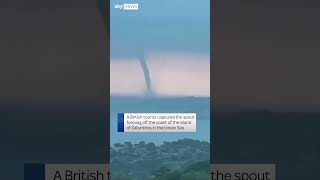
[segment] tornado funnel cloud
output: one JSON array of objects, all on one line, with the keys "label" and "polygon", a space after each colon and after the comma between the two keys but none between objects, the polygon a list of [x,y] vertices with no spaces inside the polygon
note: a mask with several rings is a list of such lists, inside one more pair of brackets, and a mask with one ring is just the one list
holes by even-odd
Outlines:
[{"label": "tornado funnel cloud", "polygon": [[147,65],[146,60],[144,55],[141,55],[139,58],[140,64],[142,68],[144,75],[145,82],[146,88],[146,92],[144,93],[148,96],[154,95],[153,94],[151,80],[149,70]]}]

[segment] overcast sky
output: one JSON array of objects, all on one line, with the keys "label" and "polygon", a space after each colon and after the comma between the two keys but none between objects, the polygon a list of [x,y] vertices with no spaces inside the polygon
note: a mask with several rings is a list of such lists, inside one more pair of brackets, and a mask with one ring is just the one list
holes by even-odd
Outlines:
[{"label": "overcast sky", "polygon": [[[147,64],[149,70],[152,88],[156,95],[175,96],[210,96],[210,15],[209,0],[192,1],[174,0],[176,1],[168,0],[157,1],[153,0],[139,1],[125,1],[111,0],[111,32],[110,36],[111,40],[111,94],[134,95],[143,95],[146,90],[144,82],[144,75],[138,59],[143,54],[145,55]],[[139,3],[139,11],[124,11],[119,9],[115,9],[114,5],[124,3]]]},{"label": "overcast sky", "polygon": [[[142,51],[157,51],[186,52],[203,53],[208,54],[210,50],[209,40],[210,34],[210,13],[209,0],[190,0],[187,2],[184,0],[141,0],[137,1],[133,0],[111,0],[111,37],[111,58],[122,57],[131,57]],[[139,11],[125,11],[113,8],[115,4],[130,3],[130,2],[139,3]]]},{"label": "overcast sky", "polygon": [[[189,53],[184,54],[162,53],[157,54],[155,53],[151,53],[146,56],[152,82],[152,88],[156,95],[161,96],[197,96],[206,97],[210,96],[210,59],[209,55],[195,54]],[[110,76],[110,89],[112,95],[136,95],[143,96],[146,90],[143,72],[138,59],[134,58],[121,60],[115,60],[111,61]]]},{"label": "overcast sky", "polygon": [[[215,78],[214,85],[217,101],[221,105],[237,107],[265,107],[276,110],[285,109],[311,110],[315,109],[320,110],[320,86],[319,82],[320,73],[319,69],[320,27],[319,21],[320,15],[320,5],[318,1],[278,0],[261,1],[244,0],[242,1],[221,1],[216,22],[217,39],[216,46]],[[1,102],[26,101],[45,101],[49,103],[56,101],[77,101],[84,102],[85,100],[98,99],[103,92],[103,72],[99,70],[102,66],[94,60],[98,56],[96,51],[99,43],[97,36],[97,19],[98,13],[94,1],[76,1],[72,2],[59,0],[49,2],[31,0],[27,2],[19,0],[17,1],[1,1],[0,21],[1,23],[0,46],[3,50],[0,54],[0,80],[1,84],[0,95]]]}]

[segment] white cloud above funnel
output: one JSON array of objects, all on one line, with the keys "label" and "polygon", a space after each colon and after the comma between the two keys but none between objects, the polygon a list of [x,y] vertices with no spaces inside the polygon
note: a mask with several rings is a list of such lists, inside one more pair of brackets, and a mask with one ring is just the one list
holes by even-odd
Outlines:
[{"label": "white cloud above funnel", "polygon": [[[210,96],[210,56],[205,54],[171,53],[150,53],[146,55],[146,61],[149,69],[152,89],[155,93],[155,95],[164,96]],[[138,59],[122,59],[121,61],[113,59],[111,61],[110,79],[111,84],[110,90],[112,95],[136,95],[141,96],[145,95],[146,89],[144,74]]]}]

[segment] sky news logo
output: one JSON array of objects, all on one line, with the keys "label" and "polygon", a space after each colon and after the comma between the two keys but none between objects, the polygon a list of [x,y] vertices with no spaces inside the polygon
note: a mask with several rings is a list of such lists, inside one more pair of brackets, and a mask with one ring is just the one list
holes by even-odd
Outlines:
[{"label": "sky news logo", "polygon": [[115,10],[116,9],[125,10],[138,10],[139,8],[139,4],[137,3],[133,4],[118,4],[114,5]]}]

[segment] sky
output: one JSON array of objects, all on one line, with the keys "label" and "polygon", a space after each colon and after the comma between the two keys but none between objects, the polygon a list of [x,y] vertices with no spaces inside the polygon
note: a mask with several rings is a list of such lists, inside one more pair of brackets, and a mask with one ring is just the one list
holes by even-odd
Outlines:
[{"label": "sky", "polygon": [[[213,86],[218,105],[222,106],[240,108],[266,108],[274,110],[320,111],[320,86],[318,82],[320,75],[319,49],[320,45],[319,31],[320,5],[318,1],[279,0],[260,1],[244,0],[240,1],[222,1],[217,5],[216,32],[214,70],[214,82]],[[2,104],[24,102],[63,103],[68,102],[85,104],[98,102],[103,96],[105,86],[104,81],[105,76],[100,61],[95,59],[99,42],[97,36],[97,18],[99,14],[93,1],[65,1],[59,0],[47,2],[36,0],[31,0],[27,2],[20,0],[1,1],[0,22],[1,22],[0,47],[5,50],[0,53],[0,100]],[[195,56],[203,55],[200,50]]]},{"label": "sky", "polygon": [[[122,57],[131,57],[136,55],[143,51],[157,50],[158,51],[171,51],[207,53],[208,54],[210,50],[209,40],[210,36],[210,15],[209,0],[192,0],[187,3],[182,0],[167,0],[157,1],[155,0],[125,1],[111,0],[111,13],[110,24],[111,32],[110,37],[111,49],[111,58]],[[139,11],[123,11],[114,8],[114,4],[121,4],[133,2],[139,3]]]},{"label": "sky", "polygon": [[[194,0],[186,2],[181,0],[172,1],[168,0],[157,1],[153,0],[143,1],[119,1],[113,0],[111,3],[111,32],[110,36],[111,40],[111,72],[110,76],[111,82],[111,95],[144,95],[146,88],[144,84],[144,75],[142,69],[139,64],[139,58],[141,54],[146,57],[146,61],[150,76],[152,88],[156,95],[167,96],[210,96],[210,16],[209,0],[194,1]],[[139,11],[125,11],[114,8],[114,5],[124,3],[139,3]]]},{"label": "sky", "polygon": [[[206,97],[210,96],[210,58],[208,55],[198,54],[181,54],[159,53],[161,54],[152,53],[147,55],[147,61],[152,82],[152,88],[156,96],[189,96]],[[119,59],[111,61],[110,70],[110,93],[113,95],[120,95],[143,96],[146,90],[146,87],[144,81],[144,75],[138,59],[134,58],[129,59]]]}]

